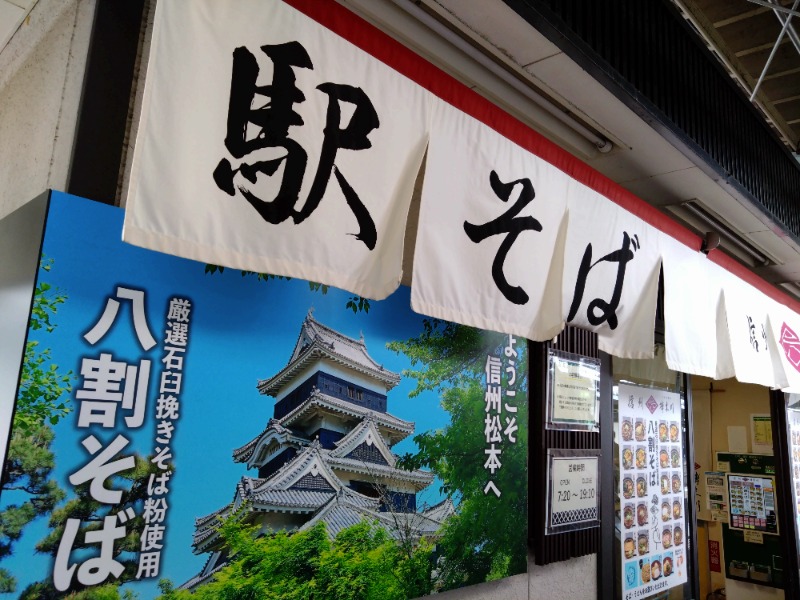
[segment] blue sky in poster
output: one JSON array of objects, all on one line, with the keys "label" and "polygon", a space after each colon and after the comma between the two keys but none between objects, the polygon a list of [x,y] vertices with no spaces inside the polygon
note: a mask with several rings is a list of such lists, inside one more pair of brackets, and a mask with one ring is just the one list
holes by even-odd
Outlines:
[{"label": "blue sky in poster", "polygon": [[[56,332],[37,336],[62,369],[79,373],[81,357],[110,352],[115,359],[136,363],[146,357],[153,359],[154,372],[150,382],[148,418],[152,419],[168,300],[172,296],[189,297],[193,304],[189,350],[185,362],[180,416],[172,446],[176,471],[171,482],[167,539],[162,556],[161,575],[181,584],[201,570],[207,555],[196,556],[190,551],[194,518],[211,512],[230,502],[241,475],[257,475],[232,461],[231,452],[257,435],[272,415],[274,399],[257,394],[256,380],[272,376],[285,366],[309,308],[313,306],[315,319],[356,339],[362,331],[371,357],[396,373],[410,366],[407,359],[386,349],[386,341],[410,338],[421,331],[423,317],[410,312],[408,288],[402,288],[386,301],[372,303],[368,315],[344,309],[350,294],[332,288],[326,295],[310,291],[306,281],[260,281],[231,270],[215,275],[204,274],[204,265],[134,247],[120,242],[123,210],[53,192],[43,254],[54,260],[52,270],[41,277],[68,296],[55,317]],[[159,344],[146,356],[137,344],[127,303],[123,303],[113,329],[93,347],[81,336],[94,325],[118,284],[146,291],[147,322]],[[441,427],[449,420],[434,393],[408,398],[416,382],[405,378],[389,394],[389,412],[416,423],[416,433]],[[34,554],[34,545],[48,532],[45,518],[28,527],[12,556],[1,563],[18,578],[20,591],[29,583],[49,577],[52,571],[49,557]],[[74,411],[55,427],[56,475],[65,491],[72,489],[66,477],[88,461],[88,455],[78,443],[87,433],[75,428],[78,414]],[[147,455],[155,445],[152,428],[145,427],[130,436],[134,450]],[[436,482],[418,496],[418,501],[433,504],[440,500]],[[143,600],[156,594],[154,583],[133,586]],[[414,449],[410,438],[394,448],[399,454]],[[90,431],[108,443],[114,434],[97,434],[97,426]]]}]

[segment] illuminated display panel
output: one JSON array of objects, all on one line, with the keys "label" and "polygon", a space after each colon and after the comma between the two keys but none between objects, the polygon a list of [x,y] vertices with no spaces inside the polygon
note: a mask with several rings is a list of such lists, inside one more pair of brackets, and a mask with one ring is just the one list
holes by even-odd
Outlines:
[{"label": "illuminated display panel", "polygon": [[730,519],[729,526],[735,529],[757,531],[772,534],[778,534],[778,527],[775,504],[774,477],[758,477],[728,474],[728,490],[730,510]]}]

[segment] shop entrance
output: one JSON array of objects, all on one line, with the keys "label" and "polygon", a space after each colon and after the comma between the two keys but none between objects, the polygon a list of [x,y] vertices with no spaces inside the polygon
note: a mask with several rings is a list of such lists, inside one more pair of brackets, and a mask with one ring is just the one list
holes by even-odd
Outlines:
[{"label": "shop entrance", "polygon": [[782,392],[773,392],[761,386],[744,384],[732,379],[716,381],[701,377],[692,377],[692,385],[696,481],[697,535],[701,597],[722,597],[721,589],[729,600],[748,600],[797,598],[797,587],[796,503],[786,499],[791,498],[792,424],[800,428],[800,417],[789,408]]},{"label": "shop entrance", "polygon": [[694,585],[697,577],[693,535],[694,508],[692,500],[693,479],[692,464],[690,396],[687,392],[687,377],[667,368],[663,345],[658,344],[653,360],[631,360],[612,358],[614,443],[613,448],[616,495],[615,504],[615,574],[614,597],[618,599],[645,598],[672,600],[695,598]]}]

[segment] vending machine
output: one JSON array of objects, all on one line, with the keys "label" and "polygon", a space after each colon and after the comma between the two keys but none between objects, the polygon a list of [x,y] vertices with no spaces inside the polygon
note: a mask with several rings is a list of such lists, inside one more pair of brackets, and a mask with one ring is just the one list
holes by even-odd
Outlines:
[{"label": "vending machine", "polygon": [[726,473],[727,494],[729,514],[728,521],[722,525],[726,578],[776,588],[783,588],[784,577],[783,560],[779,539],[780,521],[776,505],[775,461],[772,455],[717,453],[718,470]]}]

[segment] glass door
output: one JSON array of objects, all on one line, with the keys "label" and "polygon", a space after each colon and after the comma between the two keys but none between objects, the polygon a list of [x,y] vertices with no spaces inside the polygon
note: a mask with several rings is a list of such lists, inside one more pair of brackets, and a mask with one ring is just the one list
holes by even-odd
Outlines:
[{"label": "glass door", "polygon": [[614,598],[625,600],[660,599],[667,600],[693,599],[693,583],[696,579],[696,552],[694,548],[694,472],[691,451],[690,422],[686,391],[687,377],[666,367],[663,345],[657,345],[654,359],[644,360],[612,359],[613,387],[613,442],[615,498]]}]

